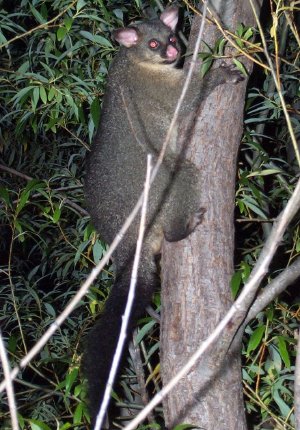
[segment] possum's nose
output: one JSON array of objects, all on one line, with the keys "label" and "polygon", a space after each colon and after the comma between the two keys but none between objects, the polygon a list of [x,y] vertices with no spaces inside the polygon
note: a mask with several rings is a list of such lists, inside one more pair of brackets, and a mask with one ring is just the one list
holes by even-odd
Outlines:
[{"label": "possum's nose", "polygon": [[174,46],[170,45],[168,45],[166,52],[166,54],[167,58],[171,60],[175,60],[176,59],[178,55],[178,51]]}]

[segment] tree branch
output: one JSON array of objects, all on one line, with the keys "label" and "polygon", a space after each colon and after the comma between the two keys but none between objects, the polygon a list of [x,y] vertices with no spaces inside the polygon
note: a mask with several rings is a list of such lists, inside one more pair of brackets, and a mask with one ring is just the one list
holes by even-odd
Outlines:
[{"label": "tree branch", "polygon": [[296,362],[295,375],[294,392],[295,398],[294,402],[295,408],[295,428],[299,430],[300,428],[300,333],[298,329],[297,355]]},{"label": "tree branch", "polygon": [[122,317],[122,323],[119,337],[115,353],[113,359],[107,383],[105,389],[103,399],[96,421],[95,430],[100,430],[109,404],[111,391],[117,372],[126,338],[126,334],[134,299],[137,280],[138,270],[142,247],[146,226],[146,216],[150,186],[151,168],[151,155],[147,155],[147,170],[144,191],[144,198],[141,210],[141,217],[136,249],[133,265],[130,284],[127,301],[124,313]]},{"label": "tree branch", "polygon": [[300,274],[300,256],[291,265],[284,270],[264,288],[260,292],[250,308],[246,318],[243,324],[243,328],[260,312],[267,306],[281,293],[290,285],[299,278]]},{"label": "tree branch", "polygon": [[[300,208],[300,180],[299,180],[293,193],[285,208],[274,222],[271,233],[266,243],[263,248],[256,264],[248,281],[244,287],[240,295],[231,307],[225,316],[199,348],[171,381],[164,386],[161,391],[157,393],[150,403],[133,419],[131,423],[126,426],[124,430],[134,430],[138,424],[143,421],[149,412],[162,401],[181,379],[189,373],[208,349],[215,343],[222,334],[223,335],[217,348],[216,357],[216,361],[220,366],[236,333],[248,310],[251,305],[261,282],[268,270],[269,265],[282,239],[284,233],[291,220]],[[209,382],[216,371],[215,367],[212,371],[208,371],[206,377],[203,381],[202,388]]]},{"label": "tree branch", "polygon": [[6,383],[6,388],[9,406],[11,418],[12,426],[12,430],[19,430],[17,415],[17,410],[15,400],[13,385],[11,376],[10,371],[10,367],[1,331],[0,332],[0,357],[2,364],[5,379]]},{"label": "tree branch", "polygon": [[[0,163],[0,170],[2,170],[26,180],[29,181],[35,179],[21,172],[17,171],[17,170],[4,165]],[[88,216],[88,212],[77,204],[71,200],[67,198],[64,198],[63,201],[76,210],[82,215],[84,216]],[[54,191],[58,192],[63,191],[67,191],[73,188],[75,187],[59,187],[61,188],[54,189]],[[40,195],[40,193],[36,193],[32,194],[32,198]]]}]

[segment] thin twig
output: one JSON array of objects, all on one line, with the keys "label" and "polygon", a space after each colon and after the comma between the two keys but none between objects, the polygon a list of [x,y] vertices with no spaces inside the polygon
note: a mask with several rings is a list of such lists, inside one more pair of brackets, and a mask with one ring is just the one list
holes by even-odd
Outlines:
[{"label": "thin twig", "polygon": [[5,347],[3,339],[1,329],[0,331],[0,357],[2,364],[4,376],[6,383],[6,388],[11,419],[12,426],[12,430],[19,430],[18,420],[17,415],[17,409],[16,405],[13,385],[10,373],[10,367]]},{"label": "thin twig", "polygon": [[122,323],[119,337],[112,363],[107,384],[105,388],[103,400],[96,421],[95,430],[100,430],[109,404],[112,387],[114,382],[121,358],[122,353],[126,338],[128,326],[134,299],[137,280],[138,270],[142,247],[146,226],[146,217],[150,186],[151,168],[151,155],[147,155],[147,168],[143,203],[141,211],[141,217],[138,237],[132,271],[130,284],[127,301],[124,314],[122,317]]},{"label": "thin twig", "polygon": [[21,172],[20,172],[13,168],[11,168],[0,163],[0,170],[7,172],[15,176],[17,176],[28,181],[32,180],[33,178]]},{"label": "thin twig", "polygon": [[[2,170],[26,180],[29,181],[35,179],[21,172],[17,171],[17,170],[4,165],[0,163],[0,170]],[[67,204],[71,207],[75,209],[77,212],[84,216],[88,216],[88,212],[83,208],[81,207],[76,203],[69,199],[69,198],[66,197],[62,199],[62,204],[66,203]],[[52,190],[55,192],[67,191],[70,190],[80,188],[83,186],[81,185],[77,185],[79,186],[60,187]],[[31,195],[32,198],[39,196],[42,193],[38,192]],[[44,179],[41,180],[44,181]]]},{"label": "thin twig", "polygon": [[[212,10],[212,8],[207,8],[208,11],[212,18],[212,19],[204,17],[202,12],[202,19],[206,19],[210,22],[213,22],[226,40],[238,51],[241,56],[248,58],[251,62],[255,63],[264,69],[269,70],[268,66],[249,54],[249,53],[239,46],[234,40],[235,39],[241,40],[244,44],[249,46],[251,48],[255,49],[255,51],[261,52],[263,48],[261,48],[247,40],[244,39],[228,30],[224,30],[220,19],[217,15],[215,11]],[[186,5],[197,15],[201,15],[201,12],[190,4],[190,2],[186,0],[183,0]]]},{"label": "thin twig", "polygon": [[243,382],[244,386],[246,389],[244,391],[248,398],[252,400],[255,404],[259,405],[267,414],[272,419],[268,418],[263,422],[268,422],[269,426],[270,424],[274,426],[275,426],[275,422],[277,424],[276,429],[277,430],[296,430],[292,426],[280,417],[276,416],[276,415],[268,405],[266,405],[260,397],[258,397],[254,390],[247,384],[245,380]]},{"label": "thin twig", "polygon": [[294,393],[295,418],[295,428],[298,430],[300,429],[300,332],[298,329],[297,355],[296,360],[295,374]]},{"label": "thin twig", "polygon": [[25,37],[38,30],[43,28],[47,28],[52,22],[56,21],[59,17],[63,15],[78,2],[75,0],[56,16],[50,20],[35,27],[28,31],[16,36],[13,38],[5,42],[0,45],[0,49],[6,46],[7,46],[17,40]]},{"label": "thin twig", "polygon": [[271,59],[269,54],[265,37],[256,9],[253,3],[253,0],[249,0],[255,17],[264,49],[264,53],[270,68],[271,74],[275,84],[281,103],[282,107],[285,117],[289,132],[290,137],[292,141],[294,149],[298,164],[300,167],[300,154],[295,135],[291,121],[281,89],[280,81],[277,79],[277,75],[275,70]]},{"label": "thin twig", "polygon": [[61,127],[67,131],[70,135],[78,141],[79,141],[82,146],[88,151],[90,151],[90,148],[88,144],[81,139],[74,133],[65,126],[62,124],[61,123]]},{"label": "thin twig", "polygon": [[267,306],[282,292],[290,285],[296,280],[300,277],[300,257],[298,257],[291,265],[284,270],[274,279],[266,286],[262,289],[253,303],[248,313],[244,323],[243,322],[243,327],[247,325],[251,319],[252,319]]}]

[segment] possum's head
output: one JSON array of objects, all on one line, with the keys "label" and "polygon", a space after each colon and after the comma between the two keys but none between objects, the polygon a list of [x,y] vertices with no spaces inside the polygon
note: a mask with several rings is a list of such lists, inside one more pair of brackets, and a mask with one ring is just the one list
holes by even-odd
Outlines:
[{"label": "possum's head", "polygon": [[180,57],[181,50],[175,32],[178,20],[178,8],[174,7],[169,7],[161,14],[160,19],[156,19],[151,21],[146,21],[136,26],[132,26],[115,30],[113,33],[114,38],[126,49],[126,53],[134,62],[152,65],[176,65]]}]

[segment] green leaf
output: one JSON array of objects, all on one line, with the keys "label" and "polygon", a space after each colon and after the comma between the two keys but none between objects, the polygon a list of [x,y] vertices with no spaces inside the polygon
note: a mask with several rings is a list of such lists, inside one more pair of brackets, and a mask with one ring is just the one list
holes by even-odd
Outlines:
[{"label": "green leaf", "polygon": [[151,329],[152,329],[156,322],[153,320],[151,320],[151,321],[145,324],[138,332],[138,333],[136,337],[136,341],[138,344]]},{"label": "green leaf", "polygon": [[176,426],[172,429],[175,430],[181,430],[196,429],[200,429],[200,427],[189,424],[181,424]]},{"label": "green leaf", "polygon": [[24,242],[25,238],[24,239],[24,234],[23,229],[21,223],[17,220],[19,219],[15,219],[14,224],[14,226],[18,234],[18,239],[20,242]]},{"label": "green leaf", "polygon": [[94,123],[92,119],[90,119],[88,123],[89,140],[90,142],[92,141],[95,129],[95,127]]},{"label": "green leaf", "polygon": [[83,390],[83,385],[81,384],[79,384],[75,386],[74,389],[74,396],[79,397]]},{"label": "green leaf", "polygon": [[74,265],[76,265],[79,260],[81,256],[81,255],[85,249],[89,242],[90,241],[84,241],[86,242],[82,242],[78,247],[74,258]]},{"label": "green leaf", "polygon": [[38,420],[30,419],[28,421],[30,425],[32,430],[51,430],[49,426],[42,422]]},{"label": "green leaf", "polygon": [[51,87],[48,93],[48,100],[50,101],[56,96],[57,92],[57,90],[53,87]]},{"label": "green leaf", "polygon": [[75,410],[73,417],[73,423],[76,424],[81,424],[82,419],[83,415],[83,407],[82,403],[79,403]]},{"label": "green leaf", "polygon": [[28,182],[27,186],[25,188],[22,192],[16,209],[16,214],[17,216],[26,204],[27,202],[31,191],[35,190],[39,188],[43,188],[47,185],[46,184],[36,179],[32,179],[32,180]]},{"label": "green leaf", "polygon": [[80,33],[83,37],[89,40],[94,43],[99,44],[106,47],[112,48],[112,46],[111,42],[102,36],[98,35],[94,35],[91,33],[87,31],[83,31],[83,29]]},{"label": "green leaf", "polygon": [[243,33],[244,29],[244,28],[243,24],[239,23],[237,26],[236,30],[236,34],[241,37]]},{"label": "green leaf", "polygon": [[207,74],[211,67],[213,63],[213,59],[210,55],[210,57],[204,61],[203,62],[201,66],[201,78],[202,78]]},{"label": "green leaf", "polygon": [[47,303],[45,303],[45,307],[47,314],[54,318],[56,318],[56,314],[55,310],[51,304]]},{"label": "green leaf", "polygon": [[60,91],[56,91],[56,100],[59,105],[61,103],[63,99],[62,93]]},{"label": "green leaf", "polygon": [[242,275],[240,271],[238,271],[234,273],[231,280],[231,290],[234,298],[236,297],[240,287],[242,278]]},{"label": "green leaf", "polygon": [[71,428],[72,427],[73,427],[71,423],[67,423],[63,424],[63,425],[59,427],[59,430],[67,430]]},{"label": "green leaf", "polygon": [[18,69],[18,72],[21,74],[28,72],[29,66],[30,68],[30,63],[29,61],[25,61]]},{"label": "green leaf", "polygon": [[81,9],[86,5],[86,1],[84,0],[78,0],[76,8],[78,13],[79,10],[80,12],[80,8]]},{"label": "green leaf", "polygon": [[43,17],[34,6],[30,6],[31,11],[34,16],[39,23],[40,24],[42,24],[46,22],[46,21]]},{"label": "green leaf", "polygon": [[242,73],[241,74],[247,77],[248,75],[248,73],[244,65],[238,60],[234,58],[233,61],[238,70]]},{"label": "green leaf", "polygon": [[289,368],[291,367],[290,357],[286,346],[286,341],[283,336],[278,336],[278,344],[279,350],[281,357],[284,362],[286,367]]},{"label": "green leaf", "polygon": [[268,320],[271,322],[273,321],[274,317],[274,308],[271,306],[269,306],[266,311],[266,315]]},{"label": "green leaf", "polygon": [[33,91],[32,99],[32,103],[33,111],[35,111],[38,103],[40,93],[39,91],[39,87],[35,87]]},{"label": "green leaf", "polygon": [[93,258],[95,263],[98,264],[103,255],[104,249],[100,241],[98,240],[96,240],[95,244],[93,246]]},{"label": "green leaf", "polygon": [[61,209],[58,207],[57,207],[54,212],[52,219],[54,223],[57,223],[59,221],[61,214]]},{"label": "green leaf", "polygon": [[23,417],[20,413],[17,413],[18,422],[20,427],[22,428],[20,429],[24,429],[25,427],[25,421]]},{"label": "green leaf", "polygon": [[57,30],[56,37],[57,35],[57,40],[59,41],[63,40],[68,31],[67,28],[63,27],[61,27]]},{"label": "green leaf", "polygon": [[261,325],[254,330],[250,337],[247,349],[247,354],[248,354],[253,350],[255,350],[260,343],[264,334],[265,330],[265,325]]},{"label": "green leaf", "polygon": [[46,104],[47,102],[47,95],[46,91],[44,87],[40,87],[40,97],[43,103]]},{"label": "green leaf", "polygon": [[9,194],[6,188],[1,186],[0,187],[0,197],[6,204],[8,206],[10,205],[10,201]]},{"label": "green leaf", "polygon": [[251,177],[260,176],[265,176],[274,174],[278,174],[282,173],[282,170],[280,169],[264,169],[266,170],[259,171],[255,171],[247,175],[247,178]]},{"label": "green leaf", "polygon": [[251,210],[262,218],[262,219],[267,220],[267,216],[265,214],[259,207],[254,204],[250,202],[248,198],[245,198],[244,203],[247,207],[251,209]]},{"label": "green leaf", "polygon": [[78,368],[74,368],[67,374],[66,379],[66,395],[69,395],[70,392],[74,383],[77,378],[78,374]]},{"label": "green leaf", "polygon": [[95,128],[97,128],[99,123],[100,115],[100,105],[98,97],[96,97],[91,104],[91,112],[92,118]]},{"label": "green leaf", "polygon": [[41,7],[41,14],[46,21],[48,17],[48,10],[46,5],[44,4],[42,4]]},{"label": "green leaf", "polygon": [[225,38],[222,38],[218,44],[217,49],[217,54],[220,56],[224,55],[224,50],[225,46],[227,43],[227,42]]},{"label": "green leaf", "polygon": [[29,86],[20,90],[11,100],[13,103],[13,101],[20,102],[21,99],[26,96],[28,97],[29,95],[35,87],[33,86]]},{"label": "green leaf", "polygon": [[73,23],[73,18],[69,17],[66,17],[64,20],[64,24],[68,32],[71,28]]},{"label": "green leaf", "polygon": [[23,191],[21,194],[19,202],[17,205],[16,212],[16,214],[17,216],[26,204],[28,200],[30,193],[29,191]]},{"label": "green leaf", "polygon": [[241,263],[241,271],[242,279],[245,283],[247,281],[249,277],[251,272],[251,268],[247,262],[243,261]]},{"label": "green leaf", "polygon": [[27,73],[23,74],[31,80],[35,79],[36,80],[46,84],[48,84],[48,79],[40,73],[27,72]]},{"label": "green leaf", "polygon": [[0,44],[4,44],[7,43],[7,40],[3,33],[0,31]]},{"label": "green leaf", "polygon": [[17,339],[16,337],[12,335],[11,337],[10,335],[7,346],[7,350],[12,353],[15,353],[16,351],[17,343],[18,345]]},{"label": "green leaf", "polygon": [[246,40],[250,40],[248,39],[252,38],[253,34],[253,28],[251,27],[249,27],[245,33],[243,35],[243,39]]}]

